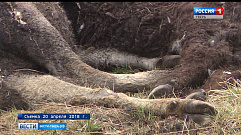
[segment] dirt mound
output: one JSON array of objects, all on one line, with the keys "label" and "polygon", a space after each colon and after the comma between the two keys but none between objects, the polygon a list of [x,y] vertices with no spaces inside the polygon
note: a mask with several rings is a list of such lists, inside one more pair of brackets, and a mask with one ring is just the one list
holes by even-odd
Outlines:
[{"label": "dirt mound", "polygon": [[[79,28],[76,32],[78,42],[86,47],[90,46],[94,46],[98,48],[114,47],[124,51],[136,54],[141,56],[148,57],[154,57],[166,55],[168,48],[173,40],[177,39],[176,28],[175,16],[173,15],[175,8],[179,3],[150,2],[148,3],[134,2],[123,2],[119,3],[105,2],[95,2],[91,3],[87,2],[79,2],[79,15],[77,19],[76,14],[72,15],[72,23],[78,22],[73,26]],[[69,14],[73,14],[72,8],[68,9],[69,5],[65,5],[66,8]]]}]

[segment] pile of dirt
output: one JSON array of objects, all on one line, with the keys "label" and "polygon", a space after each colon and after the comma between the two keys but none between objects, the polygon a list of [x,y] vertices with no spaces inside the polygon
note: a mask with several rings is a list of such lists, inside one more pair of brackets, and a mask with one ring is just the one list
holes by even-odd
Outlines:
[{"label": "pile of dirt", "polygon": [[144,2],[146,3],[138,2],[122,2],[118,3],[106,2],[78,2],[79,8],[79,16],[73,13],[73,8],[69,8],[71,4],[64,4],[65,9],[69,15],[69,18],[72,19],[73,25],[77,30],[75,31],[78,43],[87,47],[92,46],[99,48],[103,48],[112,47],[141,56],[146,57],[154,57],[166,55],[166,51],[167,53],[169,48],[168,48],[173,40],[177,39],[176,29],[176,25],[174,13],[175,9],[180,3],[151,2]]}]

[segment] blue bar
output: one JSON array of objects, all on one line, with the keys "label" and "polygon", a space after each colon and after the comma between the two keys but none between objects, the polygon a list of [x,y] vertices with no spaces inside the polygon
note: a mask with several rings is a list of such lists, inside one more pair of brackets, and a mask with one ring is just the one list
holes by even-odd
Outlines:
[{"label": "blue bar", "polygon": [[22,119],[22,113],[18,113],[18,119]]},{"label": "blue bar", "polygon": [[21,120],[90,120],[90,114],[76,114],[78,113],[74,114],[51,114],[31,113],[27,114],[19,113],[18,115],[18,119]]},{"label": "blue bar", "polygon": [[194,15],[216,15],[216,8],[210,8],[212,7],[208,8],[198,7],[194,7]]},{"label": "blue bar", "polygon": [[66,124],[67,123],[38,123],[38,130],[66,130],[66,126],[67,128]]}]

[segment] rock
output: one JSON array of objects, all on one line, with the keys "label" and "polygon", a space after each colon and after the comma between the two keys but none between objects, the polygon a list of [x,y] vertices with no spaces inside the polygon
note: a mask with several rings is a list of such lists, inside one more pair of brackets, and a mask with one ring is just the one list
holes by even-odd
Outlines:
[{"label": "rock", "polygon": [[148,97],[148,99],[160,98],[164,98],[163,97],[165,98],[168,97],[169,94],[171,94],[173,87],[170,85],[168,84],[164,84],[166,85],[160,85],[152,90]]}]

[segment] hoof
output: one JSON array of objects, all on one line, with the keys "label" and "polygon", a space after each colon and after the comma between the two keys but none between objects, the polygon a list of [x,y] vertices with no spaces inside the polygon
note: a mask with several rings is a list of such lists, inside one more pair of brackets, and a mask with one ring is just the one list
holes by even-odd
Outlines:
[{"label": "hoof", "polygon": [[188,114],[186,118],[186,121],[192,120],[193,121],[196,123],[197,123],[202,126],[206,126],[210,124],[211,124],[212,120],[211,116],[207,115],[197,114]]},{"label": "hoof", "polygon": [[167,97],[168,97],[169,94],[171,94],[172,90],[173,89],[171,85],[167,84],[163,85],[160,85],[152,90],[148,97],[148,99],[160,98]]},{"label": "hoof", "polygon": [[216,115],[217,113],[217,112],[214,107],[210,104],[209,103],[198,100],[191,100],[187,102],[185,108],[185,113],[192,114],[205,114]]},{"label": "hoof", "polygon": [[202,91],[192,93],[185,98],[186,99],[194,99],[204,101],[206,100],[206,94],[204,90],[200,90]]},{"label": "hoof", "polygon": [[163,60],[161,68],[162,67],[161,69],[172,68],[179,64],[181,57],[180,55],[168,55],[164,57]]}]

